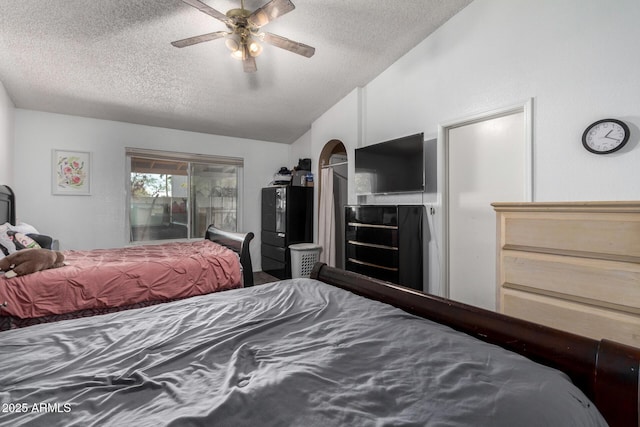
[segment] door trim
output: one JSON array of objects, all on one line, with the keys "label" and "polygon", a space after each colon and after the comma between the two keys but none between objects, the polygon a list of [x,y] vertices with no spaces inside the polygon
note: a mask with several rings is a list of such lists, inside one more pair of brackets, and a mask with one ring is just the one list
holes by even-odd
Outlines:
[{"label": "door trim", "polygon": [[438,176],[441,212],[441,232],[442,238],[440,268],[441,287],[439,294],[444,297],[449,298],[450,294],[449,253],[449,162],[449,130],[459,127],[523,112],[523,128],[525,140],[525,158],[523,159],[525,180],[524,192],[526,201],[533,201],[534,190],[533,177],[533,99],[529,98],[525,101],[516,104],[442,123],[438,127],[438,162],[442,167]]}]

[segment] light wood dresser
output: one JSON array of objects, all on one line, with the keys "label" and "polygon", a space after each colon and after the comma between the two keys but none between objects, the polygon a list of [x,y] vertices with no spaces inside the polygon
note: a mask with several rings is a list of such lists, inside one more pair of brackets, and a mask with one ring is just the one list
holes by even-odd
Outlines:
[{"label": "light wood dresser", "polygon": [[497,216],[497,308],[502,313],[596,339],[605,338],[640,347],[640,202],[605,202],[493,203]]}]

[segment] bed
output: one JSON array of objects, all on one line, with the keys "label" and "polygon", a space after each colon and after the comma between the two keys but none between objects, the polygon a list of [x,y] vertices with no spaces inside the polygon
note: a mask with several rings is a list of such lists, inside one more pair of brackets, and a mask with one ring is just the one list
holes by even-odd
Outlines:
[{"label": "bed", "polygon": [[588,339],[343,271],[317,263],[310,279],[293,279],[248,288],[231,290],[133,310],[0,332],[3,373],[0,377],[0,425],[26,425],[255,426],[433,425],[466,426],[572,426],[638,426],[638,349],[612,342]]},{"label": "bed", "polygon": [[[0,277],[0,330],[77,317],[82,317],[133,308],[214,292],[253,285],[253,275],[249,245],[254,233],[234,233],[224,231],[210,225],[203,240],[183,242],[173,242],[157,245],[140,245],[121,248],[80,251],[63,251],[66,265],[60,268],[51,269],[13,278]],[[0,185],[0,224],[7,222],[15,225],[15,196],[9,187]]]}]

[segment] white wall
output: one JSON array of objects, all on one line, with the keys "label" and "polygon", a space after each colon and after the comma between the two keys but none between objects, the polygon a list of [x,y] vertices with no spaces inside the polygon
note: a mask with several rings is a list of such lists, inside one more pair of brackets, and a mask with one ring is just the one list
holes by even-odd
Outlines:
[{"label": "white wall", "polygon": [[6,91],[2,82],[0,82],[0,184],[5,185],[13,186],[13,182],[14,159],[13,152],[14,146],[13,142],[14,138],[14,121],[15,109],[12,101]]},{"label": "white wall", "polygon": [[[640,198],[640,185],[619,185],[632,182],[638,175],[636,166],[640,158],[638,126],[640,122],[640,79],[636,78],[640,67],[640,56],[630,53],[638,50],[640,37],[640,3],[636,0],[616,0],[615,5],[598,0],[477,0],[367,86],[366,124],[368,143],[389,137],[400,131],[422,129],[428,132],[435,131],[439,123],[512,104],[534,97],[534,198],[539,201],[560,200],[634,199]],[[632,141],[622,152],[608,156],[593,155],[582,148],[580,136],[588,123],[610,116],[626,120],[633,129]]]},{"label": "white wall", "polygon": [[[312,158],[312,169],[316,180],[320,178],[317,176],[319,157],[322,149],[327,142],[335,139],[343,142],[349,160],[353,159],[355,148],[360,145],[360,106],[362,101],[363,91],[359,88],[354,90],[331,108],[312,124],[310,135],[306,135],[296,141],[292,146],[292,151],[303,157],[300,148],[301,144],[308,151],[304,157]],[[318,188],[316,184],[314,194],[314,236],[317,236],[318,224]],[[352,185],[348,188],[349,196],[349,203],[355,203],[355,193]],[[352,161],[348,166],[350,177],[354,173]]]},{"label": "white wall", "polygon": [[[476,0],[361,90],[360,103],[354,102],[352,93],[338,104],[340,111],[336,114],[335,107],[317,120],[313,127],[310,156],[316,162],[322,146],[337,134],[349,135],[343,140],[351,160],[358,143],[353,120],[360,120],[362,146],[422,131],[427,136],[437,135],[439,124],[534,99],[534,113],[534,201],[573,200],[640,200],[640,77],[640,55],[635,54],[640,48],[640,2],[636,0],[617,0],[613,3],[600,0]],[[589,153],[581,145],[581,135],[586,126],[596,120],[608,117],[620,118],[631,127],[631,139],[624,149],[611,155],[600,156]],[[436,207],[432,228],[434,238],[430,243],[431,286],[438,289],[441,222],[438,213],[440,196],[414,195],[401,198],[384,198],[374,203],[424,203]],[[349,166],[349,177],[353,179],[353,165]],[[358,200],[350,193],[350,204]]]},{"label": "white wall", "polygon": [[[260,270],[260,189],[272,180],[274,172],[287,163],[290,156],[289,145],[211,135],[109,121],[17,109],[15,120],[15,156],[20,162],[14,173],[14,189],[20,197],[16,212],[19,219],[35,226],[41,232],[59,238],[62,249],[86,249],[124,246],[129,242],[125,224],[125,217],[128,213],[126,202],[125,147],[130,147],[220,155],[244,158],[243,219],[243,231],[254,231],[256,237],[251,245],[254,270]],[[93,155],[92,174],[92,194],[88,196],[55,196],[51,194],[51,155],[54,148],[59,149],[91,151]]]},{"label": "white wall", "polygon": [[[291,160],[289,168],[292,168],[298,164],[298,160],[304,158],[308,158],[311,151],[311,130],[309,130],[301,137],[297,140],[297,144],[291,146]],[[317,165],[312,164],[312,169],[315,170]]]}]

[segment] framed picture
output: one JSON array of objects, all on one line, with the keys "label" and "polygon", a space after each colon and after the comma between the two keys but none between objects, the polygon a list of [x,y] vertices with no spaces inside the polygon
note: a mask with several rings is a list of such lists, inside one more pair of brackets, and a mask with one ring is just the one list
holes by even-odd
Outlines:
[{"label": "framed picture", "polygon": [[55,195],[90,195],[91,187],[91,153],[82,151],[71,151],[54,149],[52,153],[52,193]]}]

